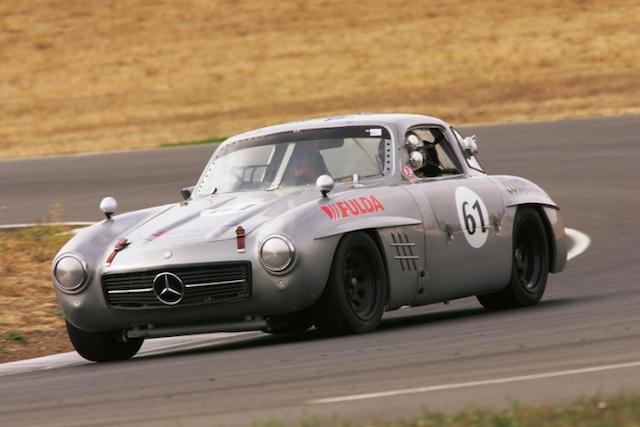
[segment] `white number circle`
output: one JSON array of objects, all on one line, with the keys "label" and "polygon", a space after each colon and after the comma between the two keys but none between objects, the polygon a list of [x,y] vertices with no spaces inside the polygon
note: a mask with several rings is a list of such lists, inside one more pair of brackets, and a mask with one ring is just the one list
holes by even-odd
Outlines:
[{"label": "white number circle", "polygon": [[486,243],[489,232],[489,225],[488,210],[479,195],[470,189],[465,187],[457,187],[455,193],[455,198],[458,216],[464,236],[469,245],[476,249],[481,247]]}]

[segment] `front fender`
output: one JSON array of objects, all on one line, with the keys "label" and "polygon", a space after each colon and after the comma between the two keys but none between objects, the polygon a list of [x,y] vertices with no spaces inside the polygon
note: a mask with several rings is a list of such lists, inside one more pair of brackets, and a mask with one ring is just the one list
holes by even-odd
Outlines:
[{"label": "front fender", "polygon": [[405,226],[422,224],[419,219],[413,218],[394,216],[382,216],[378,217],[372,217],[359,219],[351,222],[339,224],[322,230],[316,234],[315,239],[320,239],[331,236],[340,235],[351,232],[361,230]]},{"label": "front fender", "polygon": [[126,213],[112,217],[110,220],[103,220],[81,230],[60,249],[53,261],[52,266],[56,263],[59,257],[65,253],[74,252],[82,254],[86,261],[93,267],[104,262],[104,256],[105,252],[111,251],[115,241],[134,227],[143,223],[169,209],[173,205],[165,205]]},{"label": "front fender", "polygon": [[[402,301],[402,305],[411,303],[414,297],[419,270],[423,270],[424,256],[423,258],[424,239],[421,216],[411,195],[401,187],[368,187],[362,186],[345,191],[333,193],[328,197],[319,197],[287,211],[273,220],[257,229],[255,238],[259,246],[271,234],[282,234],[291,239],[299,255],[298,262],[291,274],[292,277],[304,277],[308,288],[316,295],[320,295],[324,289],[331,267],[335,251],[342,236],[347,233],[362,230],[390,230],[381,240],[387,244],[381,250],[389,271],[394,272],[394,276],[401,282],[406,283],[406,292],[398,285],[391,295],[393,301]],[[409,234],[412,242],[416,245],[416,255],[420,256],[420,268],[402,272],[401,263],[396,260],[389,267],[387,253],[392,245],[390,232],[396,235],[401,231]]]}]

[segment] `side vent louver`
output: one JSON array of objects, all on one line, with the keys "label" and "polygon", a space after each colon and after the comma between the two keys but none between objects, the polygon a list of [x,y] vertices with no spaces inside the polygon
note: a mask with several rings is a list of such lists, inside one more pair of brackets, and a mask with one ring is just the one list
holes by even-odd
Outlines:
[{"label": "side vent louver", "polygon": [[410,241],[406,233],[396,232],[398,233],[391,233],[391,239],[392,241],[391,246],[395,248],[396,254],[393,258],[399,261],[403,271],[408,270],[417,270],[417,265],[416,260],[420,258],[415,255],[413,249],[416,244]]}]

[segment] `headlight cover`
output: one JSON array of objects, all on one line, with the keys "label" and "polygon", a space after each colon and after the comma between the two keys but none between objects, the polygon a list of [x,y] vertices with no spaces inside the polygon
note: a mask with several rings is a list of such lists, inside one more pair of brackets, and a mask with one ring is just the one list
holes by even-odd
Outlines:
[{"label": "headlight cover", "polygon": [[295,258],[295,249],[293,243],[286,237],[279,235],[273,235],[266,238],[263,242],[260,248],[260,259],[264,267],[270,272],[276,274],[282,274],[293,265]]},{"label": "headlight cover", "polygon": [[60,290],[67,293],[75,293],[80,291],[82,287],[86,284],[88,276],[87,267],[87,263],[83,258],[76,254],[65,254],[58,259],[55,264],[53,270],[54,281]]}]

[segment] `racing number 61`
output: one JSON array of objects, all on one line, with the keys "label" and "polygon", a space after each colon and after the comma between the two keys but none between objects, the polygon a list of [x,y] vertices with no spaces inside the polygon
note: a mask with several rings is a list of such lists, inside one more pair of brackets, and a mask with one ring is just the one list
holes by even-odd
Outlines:
[{"label": "racing number 61", "polygon": [[489,235],[489,228],[488,226],[489,220],[487,207],[479,194],[467,187],[461,186],[456,188],[455,193],[455,201],[460,227],[468,244],[475,249],[479,249],[486,243]]},{"label": "racing number 61", "polygon": [[[462,211],[464,218],[464,222],[467,232],[471,235],[475,234],[477,227],[476,216],[468,213],[469,202],[464,201],[462,205]],[[479,200],[476,200],[474,204],[471,207],[472,210],[476,210],[478,215],[480,219],[481,227],[481,232],[484,232],[486,228],[484,217],[485,216],[480,205]]]}]

